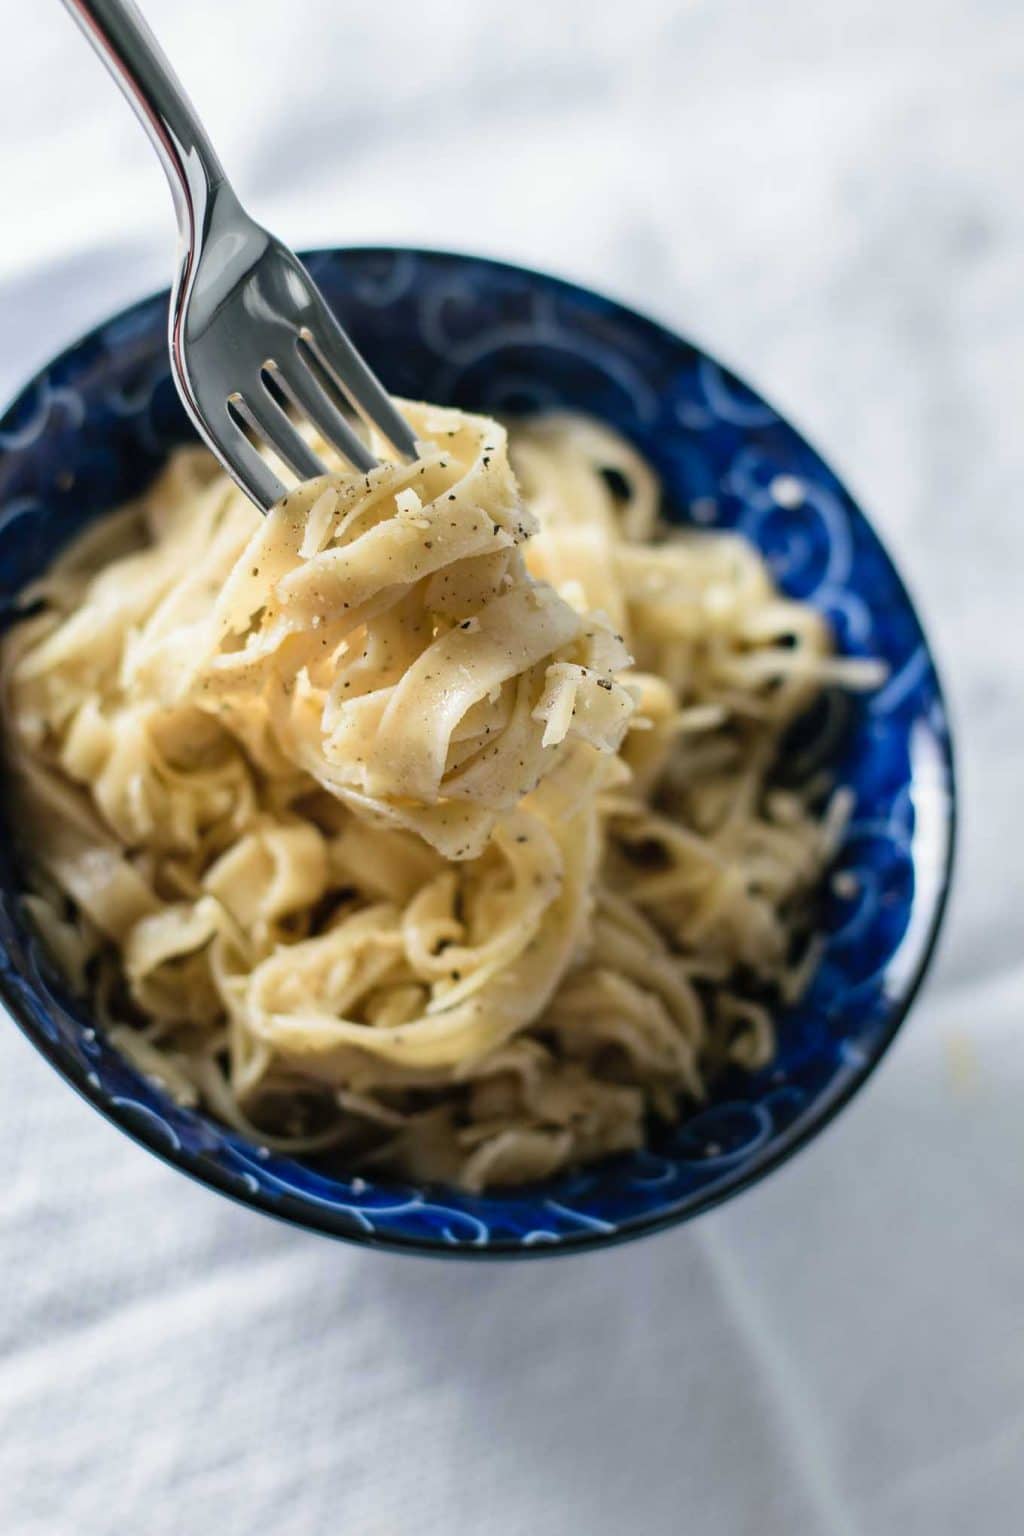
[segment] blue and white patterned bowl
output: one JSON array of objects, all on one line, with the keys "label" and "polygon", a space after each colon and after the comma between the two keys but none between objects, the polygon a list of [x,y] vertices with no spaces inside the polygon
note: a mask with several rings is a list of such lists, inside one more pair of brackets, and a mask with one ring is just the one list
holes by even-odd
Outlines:
[{"label": "blue and white patterned bowl", "polygon": [[[779,1020],[779,1054],[771,1067],[752,1076],[733,1074],[715,1102],[647,1150],[527,1190],[486,1195],[326,1177],[174,1104],[109,1048],[71,997],[22,918],[8,834],[0,838],[0,994],[16,1021],[57,1070],[105,1115],[165,1160],[252,1207],[341,1238],[404,1251],[492,1256],[551,1254],[607,1244],[686,1219],[753,1183],[812,1137],[849,1100],[888,1046],[914,997],[936,939],[949,882],[954,827],[954,781],[946,712],[931,656],[905,588],[865,517],[815,451],[756,394],[695,347],[613,302],[547,276],[465,256],[397,250],[341,250],[312,253],[308,265],[357,343],[394,393],[493,412],[573,407],[604,419],[630,438],[660,472],[674,519],[740,530],[764,551],[784,589],[828,614],[843,652],[884,658],[890,681],[848,719],[833,705],[808,724],[803,747],[829,755],[857,802],[839,863],[858,877],[825,900],[825,955],[806,999]],[[9,613],[11,598],[86,521],[139,491],[173,447],[192,436],[169,377],[165,338],[166,294],[116,315],[62,354],[31,382],[0,421],[0,606]]]}]

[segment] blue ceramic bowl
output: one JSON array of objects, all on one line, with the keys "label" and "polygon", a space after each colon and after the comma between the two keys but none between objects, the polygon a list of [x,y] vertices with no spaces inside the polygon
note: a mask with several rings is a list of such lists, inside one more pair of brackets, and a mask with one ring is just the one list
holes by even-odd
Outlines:
[{"label": "blue ceramic bowl", "polygon": [[[307,258],[311,271],[365,355],[394,393],[495,412],[575,408],[605,420],[627,436],[658,469],[673,519],[740,530],[764,552],[784,589],[827,613],[843,652],[883,658],[891,675],[881,692],[852,711],[827,702],[803,731],[802,751],[827,758],[857,798],[839,863],[857,875],[854,897],[825,897],[825,955],[805,1001],[779,1019],[779,1054],[771,1067],[750,1077],[738,1072],[720,1086],[716,1101],[646,1150],[540,1186],[486,1196],[330,1177],[261,1148],[194,1111],[179,1108],[110,1049],[66,990],[21,915],[9,835],[0,836],[0,994],[17,1023],[59,1072],[107,1117],[168,1162],[249,1206],[340,1238],[409,1252],[495,1256],[553,1254],[604,1245],[689,1218],[756,1181],[816,1134],[861,1085],[892,1039],[918,988],[935,941],[949,884],[954,818],[954,780],[946,714],[932,659],[910,600],[885,550],[846,490],[803,438],[754,392],[689,343],[608,299],[546,276],[457,254],[365,249],[316,252]],[[63,353],[30,383],[0,421],[0,605],[9,613],[11,598],[85,522],[140,491],[169,452],[192,435],[168,376],[165,293],[117,315]]]}]

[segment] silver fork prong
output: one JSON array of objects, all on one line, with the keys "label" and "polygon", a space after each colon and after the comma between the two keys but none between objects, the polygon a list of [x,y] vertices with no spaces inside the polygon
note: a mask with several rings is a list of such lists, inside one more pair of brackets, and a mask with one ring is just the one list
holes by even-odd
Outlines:
[{"label": "silver fork prong", "polygon": [[296,342],[294,359],[287,368],[276,367],[273,376],[275,381],[300,412],[306,416],[325,439],[359,472],[365,474],[377,466],[377,460],[315,378],[308,367]]},{"label": "silver fork prong", "polygon": [[243,491],[259,504],[264,512],[268,512],[286,494],[286,486],[279,480],[231,415],[225,402],[223,426],[217,431],[216,451]]},{"label": "silver fork prong", "polygon": [[299,433],[283,409],[272,397],[261,379],[258,385],[244,395],[237,393],[230,398],[230,403],[250,428],[254,430],[300,480],[313,479],[326,473],[323,464]]},{"label": "silver fork prong", "polygon": [[325,301],[316,293],[314,303],[316,324],[314,329],[304,327],[300,336],[319,364],[334,381],[362,417],[370,424],[377,427],[400,455],[408,459],[417,458],[416,442],[412,430],[338,323]]}]

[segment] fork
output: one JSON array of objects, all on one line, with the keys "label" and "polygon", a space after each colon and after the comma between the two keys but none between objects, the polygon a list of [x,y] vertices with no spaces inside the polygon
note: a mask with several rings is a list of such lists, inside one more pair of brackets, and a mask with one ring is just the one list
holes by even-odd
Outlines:
[{"label": "fork", "polygon": [[179,229],[179,255],[169,314],[169,347],[172,372],[181,399],[196,428],[233,479],[266,513],[287,489],[253,442],[261,440],[300,481],[325,473],[325,466],[290,419],[285,401],[361,473],[378,463],[341,408],[343,401],[382,434],[402,458],[415,458],[417,446],[410,428],[339,324],[298,257],[245,213],[192,106],[133,0],[62,0],[124,92],[151,139],[170,182]]}]

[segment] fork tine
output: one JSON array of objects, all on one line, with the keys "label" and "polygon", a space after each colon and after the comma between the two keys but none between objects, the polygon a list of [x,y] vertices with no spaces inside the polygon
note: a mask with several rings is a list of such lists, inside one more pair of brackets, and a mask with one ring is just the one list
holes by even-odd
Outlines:
[{"label": "fork tine", "polygon": [[308,368],[296,341],[294,366],[286,371],[280,368],[275,370],[274,380],[295,405],[313,424],[328,442],[361,473],[365,474],[377,467],[377,460],[347,421]]},{"label": "fork tine", "polygon": [[409,459],[417,458],[415,438],[407,422],[397,410],[381,384],[362,358],[320,295],[316,293],[313,301],[316,323],[313,328],[304,327],[300,335],[320,365],[335,382],[363,418],[377,427],[400,454]]},{"label": "fork tine", "polygon": [[240,428],[225,405],[225,423],[218,429],[213,447],[243,491],[260,505],[266,513],[284,496],[286,489]]},{"label": "fork tine", "polygon": [[261,381],[259,386],[246,396],[235,394],[231,399],[232,406],[301,481],[316,478],[326,473],[323,464],[296,429],[281,406],[271,396]]}]

